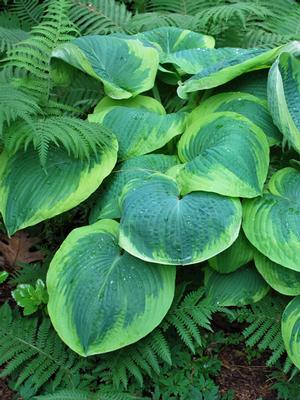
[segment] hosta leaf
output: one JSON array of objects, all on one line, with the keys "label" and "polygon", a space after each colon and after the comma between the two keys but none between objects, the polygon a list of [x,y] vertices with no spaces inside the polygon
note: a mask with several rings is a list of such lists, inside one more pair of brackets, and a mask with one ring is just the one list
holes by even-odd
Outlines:
[{"label": "hosta leaf", "polygon": [[243,226],[245,234],[251,243],[262,253],[274,262],[293,270],[300,271],[299,255],[300,253],[300,200],[299,196],[300,190],[300,172],[292,168],[285,168],[273,174],[268,187],[269,191],[262,196],[252,200],[247,200],[244,204],[244,215]]},{"label": "hosta leaf", "polygon": [[228,62],[228,60],[235,59],[238,57],[242,58],[243,56],[246,57],[250,54],[248,49],[234,48],[220,48],[216,49],[206,48],[193,48],[191,49],[184,50],[179,51],[174,54],[170,54],[169,58],[169,62],[173,63],[178,72],[182,74],[188,74],[192,75],[197,74],[207,69],[213,65],[215,65]]},{"label": "hosta leaf", "polygon": [[[281,48],[279,47],[271,50],[257,49],[203,49],[203,53],[202,58],[205,59],[205,64],[203,68],[190,78],[182,83],[181,82],[178,88],[178,95],[182,98],[187,98],[188,93],[211,88],[216,87],[225,83],[246,72],[253,70],[267,68],[273,63]],[[202,59],[199,64],[201,65]]]},{"label": "hosta leaf", "polygon": [[[101,99],[99,103],[96,106],[94,110],[94,114],[104,112],[105,109],[109,109],[114,107],[118,107],[120,106],[130,108],[139,108],[154,112],[161,115],[165,115],[166,111],[161,103],[155,99],[149,96],[137,95],[137,96],[129,99],[119,100],[112,99],[107,96]],[[88,117],[92,118],[93,113]]]},{"label": "hosta leaf", "polygon": [[146,44],[136,39],[121,37],[94,35],[77,38],[62,45],[53,51],[52,56],[60,59],[85,72],[93,77],[102,81],[106,94],[113,98],[119,99],[128,98],[150,89],[153,87],[158,66],[159,58],[157,50],[152,46]]},{"label": "hosta leaf", "polygon": [[208,262],[211,267],[215,270],[220,273],[228,273],[233,272],[253,259],[253,250],[252,246],[247,239],[241,229],[239,235],[235,242],[227,249],[223,252],[211,258]]},{"label": "hosta leaf", "polygon": [[229,92],[235,91],[248,93],[258,97],[263,100],[267,100],[267,82],[268,74],[269,70],[264,69],[250,72],[243,75],[229,82],[225,85],[218,88],[218,90],[223,91],[231,91]]},{"label": "hosta leaf", "polygon": [[281,327],[282,335],[285,347],[289,357],[296,366],[300,369],[300,296],[297,296],[289,303],[284,311],[282,316]]},{"label": "hosta leaf", "polygon": [[[284,267],[270,260],[262,254],[256,251],[254,257],[256,267],[259,272],[265,280],[272,288],[281,293],[285,295],[292,296],[300,295],[300,272],[295,271]],[[299,262],[300,265],[300,259]]]},{"label": "hosta leaf", "polygon": [[180,197],[180,188],[174,179],[162,174],[154,174],[149,177],[130,181],[125,187],[121,199],[122,216],[120,226],[120,246],[133,255],[147,261],[165,264],[193,264],[207,259],[224,250],[231,245],[238,236],[241,220],[241,206],[239,200],[227,198],[213,193],[199,192]]},{"label": "hosta leaf", "polygon": [[219,273],[210,268],[206,268],[205,273],[205,283],[206,295],[210,302],[223,306],[240,306],[257,302],[263,298],[266,295],[270,288],[253,266],[248,265],[233,272],[226,274]]},{"label": "hosta leaf", "polygon": [[97,194],[96,202],[91,210],[90,223],[103,218],[111,218],[113,219],[121,217],[121,210],[119,204],[119,199],[126,184],[133,179],[146,177],[156,172],[165,172],[170,168],[180,162],[176,156],[172,156],[157,154],[151,154],[133,158],[118,165],[112,173],[103,183]]},{"label": "hosta leaf", "polygon": [[268,92],[269,108],[275,123],[279,128],[285,137],[299,153],[300,151],[300,110],[299,106],[300,100],[300,60],[288,53],[282,53],[273,65],[269,73],[268,84]]},{"label": "hosta leaf", "polygon": [[155,29],[137,34],[136,37],[151,43],[157,48],[159,55],[160,63],[172,63],[173,57],[176,57],[177,52],[184,50],[204,48],[211,48],[215,46],[215,41],[213,37],[194,32],[176,27],[169,26]]},{"label": "hosta leaf", "polygon": [[122,251],[118,245],[119,224],[111,220],[102,220],[92,225],[76,229],[71,232],[55,255],[50,265],[47,277],[47,286],[49,294],[48,310],[53,325],[64,342],[71,348],[78,353],[85,356],[108,352],[123,347],[136,341],[148,334],[159,324],[167,312],[173,300],[175,283],[175,267],[146,263]]},{"label": "hosta leaf", "polygon": [[238,113],[246,117],[263,130],[268,140],[270,146],[281,142],[282,138],[281,134],[273,123],[272,119],[267,107],[267,101],[260,99],[257,97],[247,93],[235,92],[229,92],[227,93],[221,93],[209,98],[192,111],[189,118],[189,123],[200,120],[204,116],[213,112],[221,112],[226,111]]},{"label": "hosta leaf", "polygon": [[119,146],[118,158],[121,160],[126,160],[133,157],[149,153],[164,146],[174,137],[180,134],[184,131],[186,117],[185,113],[175,113],[164,115],[152,111],[142,107],[113,106],[115,107],[105,107],[100,111],[94,114],[89,114],[89,121],[100,123],[105,127],[109,129],[114,133],[118,140]]},{"label": "hosta leaf", "polygon": [[269,149],[267,140],[262,130],[242,115],[230,112],[220,112],[205,116],[189,125],[179,142],[178,147],[179,157],[184,164],[178,173],[178,179],[182,187],[183,193],[201,190],[210,191],[229,196],[238,197],[254,197],[261,194],[264,182],[267,176],[269,160]]},{"label": "hosta leaf", "polygon": [[37,153],[31,147],[25,152],[20,151],[13,155],[8,155],[5,151],[0,155],[0,208],[5,225],[9,235],[23,228],[34,225],[46,219],[50,218],[74,207],[90,196],[98,187],[102,181],[111,171],[116,163],[117,155],[117,144],[115,139],[110,138],[97,157],[92,157],[90,161],[70,158],[65,151],[59,148],[51,148],[44,168],[41,164]]}]

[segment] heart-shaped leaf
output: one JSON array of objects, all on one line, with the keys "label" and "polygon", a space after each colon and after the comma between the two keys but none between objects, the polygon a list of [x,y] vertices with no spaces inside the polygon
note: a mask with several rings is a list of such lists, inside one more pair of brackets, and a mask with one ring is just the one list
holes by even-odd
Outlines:
[{"label": "heart-shaped leaf", "polygon": [[222,306],[240,306],[257,302],[263,298],[268,292],[270,288],[253,266],[248,265],[233,272],[226,274],[219,273],[210,268],[206,268],[205,273],[205,284],[206,294],[209,302],[215,304]]},{"label": "heart-shaped leaf", "polygon": [[104,178],[112,171],[117,159],[117,141],[112,137],[107,139],[98,155],[92,157],[89,161],[71,158],[63,149],[51,147],[44,168],[40,163],[38,153],[30,147],[26,152],[20,151],[13,155],[3,152],[0,156],[0,209],[9,236],[23,228],[34,225],[44,220],[55,216],[76,206],[89,197],[99,186]]},{"label": "heart-shaped leaf", "polygon": [[[118,140],[119,147],[118,158],[121,160],[126,160],[133,157],[149,153],[162,147],[170,141],[174,137],[184,132],[185,122],[186,117],[185,113],[173,113],[165,115],[153,111],[149,109],[149,105],[143,99],[138,107],[119,105],[121,106],[104,107],[100,108],[101,103],[95,112],[89,115],[89,121],[99,123],[113,132]],[[150,105],[153,110],[153,98]]]},{"label": "heart-shaped leaf", "polygon": [[285,295],[292,296],[300,295],[300,272],[295,271],[284,267],[270,260],[262,254],[256,251],[254,256],[255,264],[256,268],[268,284],[275,290]]},{"label": "heart-shaped leaf", "polygon": [[273,123],[272,119],[267,107],[267,101],[260,99],[257,97],[247,93],[235,92],[230,92],[226,93],[221,93],[211,97],[202,103],[191,112],[188,121],[190,125],[193,121],[198,121],[205,116],[213,112],[221,112],[226,111],[238,113],[246,117],[256,125],[261,128],[267,137],[270,146],[280,143],[282,139],[282,135]]},{"label": "heart-shaped leaf", "polygon": [[214,193],[199,192],[180,197],[180,188],[174,179],[162,174],[154,174],[146,178],[130,181],[124,188],[121,201],[122,215],[120,225],[120,246],[133,255],[147,261],[165,264],[191,264],[203,261],[221,252],[231,245],[238,236],[241,220],[241,206],[239,200],[224,197]]},{"label": "heart-shaped leaf", "polygon": [[62,60],[95,78],[102,81],[106,94],[113,98],[119,99],[128,98],[150,89],[153,87],[159,61],[159,55],[157,50],[152,46],[133,38],[120,37],[110,36],[93,35],[77,38],[60,46],[53,51],[52,56]]},{"label": "heart-shaped leaf", "polygon": [[91,211],[90,219],[90,223],[96,222],[97,220],[105,218],[111,218],[113,219],[121,217],[121,210],[119,204],[119,199],[126,184],[133,179],[146,177],[156,172],[161,172],[163,173],[173,166],[179,163],[177,156],[172,156],[157,154],[151,154],[133,158],[118,165],[109,177],[105,180],[97,193],[96,201]]},{"label": "heart-shaped leaf", "polygon": [[274,121],[281,131],[286,139],[290,142],[295,149],[300,153],[300,110],[299,106],[300,102],[300,60],[295,57],[292,54],[284,53],[280,55],[273,65],[269,73],[268,84],[268,93],[269,107]]},{"label": "heart-shaped leaf", "polygon": [[296,271],[300,271],[300,264],[299,260],[300,248],[300,173],[298,170],[289,167],[278,171],[272,177],[268,186],[268,191],[261,197],[251,200],[247,200],[244,204],[244,213],[243,226],[245,234],[251,243],[263,254],[276,263]]},{"label": "heart-shaped leaf", "polygon": [[228,273],[233,272],[253,259],[253,250],[252,246],[247,239],[241,229],[239,235],[235,242],[227,249],[223,252],[213,257],[208,260],[210,267],[220,273]]},{"label": "heart-shaped leaf", "polygon": [[55,255],[50,265],[47,277],[47,285],[49,296],[48,311],[54,327],[62,339],[68,346],[81,355],[85,356],[113,351],[137,341],[153,330],[161,321],[167,312],[173,300],[175,284],[175,268],[171,266],[162,266],[145,262],[122,251],[118,245],[119,227],[117,222],[110,220],[102,220],[92,225],[73,230],[65,240]]},{"label": "heart-shaped leaf", "polygon": [[189,125],[179,141],[178,148],[179,157],[184,164],[178,172],[178,180],[182,186],[182,192],[186,193],[199,190],[210,191],[229,196],[238,197],[254,197],[261,194],[267,174],[269,161],[269,148],[267,140],[262,130],[242,115],[230,112],[219,112],[205,116]]},{"label": "heart-shaped leaf", "polygon": [[296,366],[300,369],[300,296],[297,296],[288,304],[284,311],[282,316],[281,327],[282,335],[285,347],[289,357]]}]

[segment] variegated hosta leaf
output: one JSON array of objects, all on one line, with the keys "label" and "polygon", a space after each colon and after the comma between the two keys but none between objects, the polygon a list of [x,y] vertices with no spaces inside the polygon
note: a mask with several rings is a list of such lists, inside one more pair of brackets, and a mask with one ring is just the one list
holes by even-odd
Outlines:
[{"label": "variegated hosta leaf", "polygon": [[148,96],[138,95],[132,98],[121,100],[112,99],[107,96],[102,98],[95,108],[93,114],[89,115],[90,118],[93,118],[92,115],[100,113],[107,109],[120,106],[130,108],[139,108],[148,110],[161,115],[165,115],[166,111],[161,103],[155,99]]},{"label": "variegated hosta leaf", "polygon": [[226,274],[219,273],[208,267],[205,271],[205,287],[208,300],[212,303],[222,306],[240,306],[257,302],[263,298],[268,292],[270,288],[253,266],[248,265],[233,272]]},{"label": "variegated hosta leaf", "polygon": [[100,219],[107,218],[111,218],[113,219],[121,217],[121,210],[119,204],[119,199],[126,184],[133,179],[146,177],[156,172],[161,172],[163,173],[173,166],[179,163],[177,156],[172,156],[157,154],[151,154],[133,158],[118,165],[109,177],[104,181],[97,194],[96,202],[91,210],[90,223],[92,223]]},{"label": "variegated hosta leaf", "polygon": [[281,327],[282,335],[285,347],[289,357],[296,366],[300,369],[300,296],[297,296],[288,304],[283,313],[281,323]]},{"label": "variegated hosta leaf", "polygon": [[77,38],[60,46],[53,51],[52,56],[56,58],[60,59],[97,79],[102,80],[106,94],[113,98],[120,99],[128,98],[150,89],[153,87],[159,60],[159,55],[157,50],[152,46],[142,42],[137,39],[122,37],[91,35]]},{"label": "variegated hosta leaf", "polygon": [[247,200],[244,204],[244,213],[243,226],[245,234],[251,243],[263,254],[276,263],[293,270],[300,271],[300,264],[299,260],[300,248],[300,172],[292,168],[284,168],[273,175],[268,186],[269,191],[262,196],[251,200]]},{"label": "variegated hosta leaf", "polygon": [[193,121],[198,121],[202,118],[210,113],[228,111],[238,113],[246,117],[263,130],[268,139],[269,145],[272,145],[280,143],[282,139],[282,135],[273,123],[272,119],[267,107],[267,101],[260,99],[257,97],[247,93],[235,92],[227,92],[218,94],[209,98],[192,111],[188,121],[190,125]]},{"label": "variegated hosta leaf", "polygon": [[45,166],[41,166],[37,152],[30,148],[25,152],[19,151],[12,156],[3,151],[0,157],[0,209],[8,234],[12,235],[16,231],[35,224],[64,212],[78,205],[92,194],[98,187],[106,176],[112,171],[117,159],[117,143],[115,138],[109,138],[97,157],[92,157],[90,161],[70,158],[64,150],[55,147],[50,149]]},{"label": "variegated hosta leaf", "polygon": [[235,91],[247,93],[251,94],[263,100],[267,100],[267,84],[268,74],[269,70],[265,69],[250,72],[238,77],[224,85],[219,87],[218,90],[221,92],[230,92]]},{"label": "variegated hosta leaf", "polygon": [[182,51],[187,51],[187,58],[189,58],[189,51],[192,49],[209,48],[213,48],[215,44],[215,41],[213,37],[194,32],[176,27],[169,26],[155,29],[137,34],[136,37],[140,39],[145,40],[153,44],[157,49],[159,53],[160,64],[168,63],[172,63],[174,57],[176,60],[176,55]]},{"label": "variegated hosta leaf", "polygon": [[175,267],[147,263],[122,251],[118,245],[119,224],[111,220],[102,220],[92,225],[73,230],[65,240],[55,255],[50,265],[47,277],[47,285],[49,296],[48,311],[54,327],[62,339],[71,349],[84,356],[103,353],[115,350],[137,341],[153,330],[161,321],[167,312],[173,300],[175,284]]},{"label": "variegated hosta leaf", "polygon": [[125,187],[122,194],[121,203],[122,214],[120,226],[120,246],[133,255],[147,261],[165,264],[191,264],[203,261],[215,255],[229,247],[238,236],[241,222],[241,205],[239,200],[224,197],[214,193],[200,192],[192,193],[181,198],[179,187],[174,179],[165,175],[157,173],[145,178],[130,181]]},{"label": "variegated hosta leaf", "polygon": [[[254,257],[256,267],[259,272],[268,284],[275,290],[285,295],[292,296],[300,295],[300,272],[295,271],[273,262],[262,254],[256,251]],[[300,266],[300,259],[299,264]]]},{"label": "variegated hosta leaf", "polygon": [[235,242],[227,249],[223,252],[208,260],[209,265],[215,270],[220,273],[228,273],[233,272],[253,259],[253,248],[245,236],[241,229],[239,235]]},{"label": "variegated hosta leaf", "polygon": [[182,186],[182,194],[200,190],[215,192],[224,195],[236,197],[254,197],[261,194],[267,174],[269,162],[269,148],[267,140],[262,130],[248,119],[239,114],[230,112],[220,112],[205,116],[189,125],[179,142],[178,147],[179,157],[184,164],[178,173],[178,180]]},{"label": "variegated hosta leaf", "polygon": [[273,65],[269,73],[268,84],[268,92],[269,108],[275,123],[279,128],[285,137],[299,153],[300,151],[300,76],[300,60],[288,53],[282,53]]},{"label": "variegated hosta leaf", "polygon": [[[144,101],[140,102],[145,106],[133,107],[127,107],[122,105],[109,107],[102,107],[101,111],[99,106],[96,113],[90,114],[88,118],[90,122],[100,123],[105,127],[111,130],[117,136],[119,147],[118,158],[121,160],[126,160],[133,157],[149,153],[164,146],[174,137],[183,133],[185,125],[186,113],[173,113],[165,115],[161,113],[153,112]],[[154,98],[151,102],[151,107],[153,107]]]},{"label": "variegated hosta leaf", "polygon": [[[202,49],[202,58],[205,59],[204,66],[197,72],[191,72],[196,74],[179,85],[178,89],[177,91],[180,98],[187,98],[188,93],[211,88],[216,87],[225,83],[246,72],[253,70],[266,68],[270,67],[280,51],[281,47],[269,50],[259,49]],[[203,61],[201,59],[200,66]]]}]

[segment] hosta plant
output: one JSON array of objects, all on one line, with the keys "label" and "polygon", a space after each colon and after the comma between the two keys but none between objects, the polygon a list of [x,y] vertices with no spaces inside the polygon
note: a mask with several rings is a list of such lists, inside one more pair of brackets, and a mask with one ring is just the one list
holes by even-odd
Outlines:
[{"label": "hosta plant", "polygon": [[[52,258],[46,281],[49,298],[48,310],[51,321],[60,338],[73,350],[83,356],[109,352],[125,347],[145,337],[161,323],[171,307],[175,291],[176,266],[204,271],[205,304],[212,307],[243,306],[258,302],[273,290],[287,296],[299,296],[300,248],[300,175],[299,168],[300,134],[300,69],[299,42],[294,41],[271,48],[252,48],[216,47],[213,36],[177,27],[160,27],[139,32],[122,29],[108,35],[98,34],[81,25],[82,21],[66,0],[49,3],[46,13],[30,36],[17,43],[4,59],[0,78],[7,93],[10,86],[16,102],[0,94],[3,151],[0,156],[0,210],[9,235],[70,210],[89,198],[89,225],[79,227],[70,232]],[[300,368],[300,327],[299,297],[294,297],[282,314],[282,335],[289,357]],[[53,36],[53,21],[58,12],[73,16],[68,23],[61,21],[57,29],[61,29],[63,41]],[[19,289],[14,296],[21,306],[28,305]],[[47,299],[43,296],[27,311],[32,312]],[[31,286],[27,291],[33,298],[39,289]],[[199,288],[203,282],[195,280],[192,284]]]}]

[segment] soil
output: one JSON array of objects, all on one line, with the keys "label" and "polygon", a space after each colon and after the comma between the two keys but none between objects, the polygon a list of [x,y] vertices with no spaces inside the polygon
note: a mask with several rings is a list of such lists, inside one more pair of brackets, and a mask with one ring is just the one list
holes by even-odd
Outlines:
[{"label": "soil", "polygon": [[227,346],[220,352],[219,357],[222,363],[221,373],[216,378],[216,383],[219,385],[220,393],[225,394],[230,389],[234,390],[235,394],[235,400],[255,400],[259,398],[266,400],[276,400],[276,393],[271,388],[273,383],[269,378],[271,369],[264,365],[266,360],[261,358],[252,361],[250,365],[247,362],[245,354],[242,349],[237,346]]},{"label": "soil", "polygon": [[6,379],[1,378],[0,381],[0,399],[3,400],[9,400],[16,399],[15,394],[14,392],[13,392],[8,388]]}]

